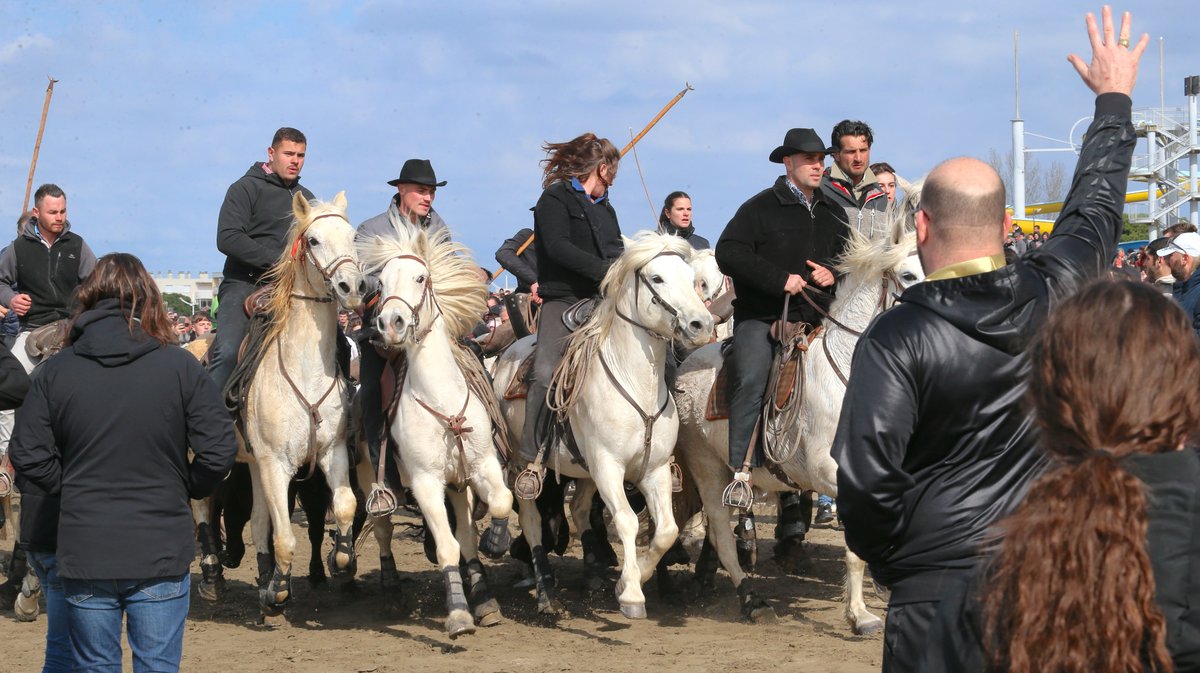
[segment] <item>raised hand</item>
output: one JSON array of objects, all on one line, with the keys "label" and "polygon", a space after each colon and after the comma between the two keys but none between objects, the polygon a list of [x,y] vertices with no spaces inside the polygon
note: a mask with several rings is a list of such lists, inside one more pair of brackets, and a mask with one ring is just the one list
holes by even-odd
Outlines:
[{"label": "raised hand", "polygon": [[1086,85],[1098,95],[1106,93],[1122,93],[1131,97],[1137,76],[1138,63],[1149,42],[1148,34],[1143,33],[1135,46],[1130,50],[1131,20],[1130,11],[1123,14],[1119,38],[1115,38],[1111,7],[1105,5],[1102,10],[1103,35],[1098,28],[1093,13],[1086,14],[1086,25],[1093,52],[1090,64],[1075,54],[1068,55],[1068,60],[1075,68]]}]

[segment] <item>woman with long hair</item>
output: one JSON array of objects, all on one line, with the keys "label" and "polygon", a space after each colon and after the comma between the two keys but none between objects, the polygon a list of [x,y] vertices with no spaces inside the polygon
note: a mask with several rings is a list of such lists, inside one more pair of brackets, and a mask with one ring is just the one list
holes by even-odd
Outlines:
[{"label": "woman with long hair", "polygon": [[518,451],[520,459],[528,466],[513,485],[519,496],[532,494],[540,485],[544,471],[534,466],[542,433],[547,421],[546,392],[554,371],[565,350],[569,333],[562,321],[563,313],[574,303],[597,296],[600,284],[610,265],[624,250],[616,212],[607,197],[620,161],[620,152],[612,142],[589,132],[565,142],[544,144],[547,158],[543,160],[543,192],[534,209],[534,231],[538,270],[538,293],[543,301],[538,322],[538,346],[534,354],[523,432]]},{"label": "woman with long hair", "polygon": [[695,228],[692,222],[692,202],[690,196],[684,191],[674,191],[667,195],[660,213],[658,229],[659,233],[674,235],[686,239],[695,250],[711,249],[711,245],[707,239],[695,233]]},{"label": "woman with long hair", "polygon": [[60,494],[56,552],[57,574],[61,578],[75,671],[120,671],[122,623],[126,621],[134,671],[178,671],[189,598],[189,567],[194,554],[189,498],[206,497],[231,469],[236,451],[232,422],[210,377],[191,354],[176,346],[176,336],[155,283],[137,258],[121,252],[104,256],[80,286],[65,349],[42,364],[23,406],[18,410],[10,454],[19,475],[51,494]]},{"label": "woman with long hair", "polygon": [[1042,447],[1051,460],[1018,508],[998,526],[1003,536],[992,558],[973,582],[949,593],[931,632],[925,671],[1067,672],[1186,671],[1200,668],[1200,552],[1200,458],[1190,436],[1200,427],[1200,346],[1183,311],[1148,284],[1125,281],[1099,281],[1057,307],[1030,350],[1027,398],[1034,409]]}]

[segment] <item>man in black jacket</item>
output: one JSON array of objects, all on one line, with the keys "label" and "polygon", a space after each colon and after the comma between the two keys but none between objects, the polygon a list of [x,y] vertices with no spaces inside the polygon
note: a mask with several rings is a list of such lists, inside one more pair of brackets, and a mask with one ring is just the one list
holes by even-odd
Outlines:
[{"label": "man in black jacket", "polygon": [[538,268],[536,250],[532,240],[534,233],[530,228],[523,228],[504,242],[495,254],[496,261],[519,281],[515,293],[506,295],[503,299],[516,338],[523,338],[531,333],[530,326],[526,323],[522,306],[528,307],[530,315],[535,315],[528,303],[541,304],[541,298],[538,293]]},{"label": "man in black jacket", "polygon": [[1130,52],[1127,14],[1119,42],[1114,38],[1110,11],[1105,7],[1105,41],[1092,31],[1093,60],[1090,67],[1076,56],[1070,58],[1086,84],[1097,94],[1093,124],[1087,131],[1070,193],[1050,239],[1042,246],[1005,267],[1002,242],[1010,227],[1001,179],[987,164],[968,158],[951,159],[934,168],[926,180],[916,221],[918,249],[928,279],[904,292],[899,305],[877,317],[858,342],[832,455],[838,463],[838,504],[848,546],[869,564],[876,581],[891,589],[882,670],[911,672],[926,645],[925,636],[945,587],[972,571],[987,551],[981,547],[993,524],[1013,508],[1045,462],[1036,450],[1031,415],[1022,405],[1028,362],[1024,349],[1053,307],[1105,270],[1120,237],[1126,182],[1136,138],[1130,119],[1132,89],[1145,40]]},{"label": "man in black jacket", "polygon": [[[733,346],[729,357],[730,377],[729,459],[735,481],[750,482],[749,467],[761,465],[761,460],[751,442],[762,406],[775,344],[769,334],[770,323],[782,317],[785,296],[799,294],[811,283],[820,288],[832,288],[836,279],[831,266],[844,249],[848,230],[842,210],[829,202],[818,190],[827,149],[813,130],[797,128],[787,132],[783,144],[770,154],[770,161],[784,164],[786,174],[778,178],[773,186],[757,194],[742,205],[719,238],[715,252],[720,269],[732,279],[735,289]],[[822,315],[798,297],[789,303],[787,319],[819,326]],[[813,294],[815,302],[828,308],[829,292]]]},{"label": "man in black jacket", "polygon": [[254,163],[243,176],[229,187],[218,218],[217,247],[227,257],[218,291],[217,329],[211,353],[209,371],[219,390],[223,390],[236,364],[237,354],[249,323],[242,306],[245,299],[257,289],[263,275],[279,258],[286,246],[286,236],[293,220],[292,199],[297,190],[312,200],[313,194],[298,183],[306,154],[306,137],[294,128],[284,127],[277,130],[267,151],[268,161]]},{"label": "man in black jacket", "polygon": [[875,236],[887,223],[884,213],[889,204],[888,198],[870,167],[870,153],[874,135],[868,125],[861,121],[843,120],[834,127],[831,136],[834,163],[824,174],[821,185],[821,191],[826,198],[845,209],[850,226],[866,236]]}]

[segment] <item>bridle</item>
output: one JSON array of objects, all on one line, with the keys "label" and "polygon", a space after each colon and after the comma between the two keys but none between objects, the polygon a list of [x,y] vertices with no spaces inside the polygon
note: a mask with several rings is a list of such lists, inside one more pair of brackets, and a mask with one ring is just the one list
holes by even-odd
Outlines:
[{"label": "bridle", "polygon": [[[303,235],[299,235],[294,242],[291,255],[294,260],[300,253],[315,268],[322,277],[328,294],[322,297],[313,297],[293,292],[290,296],[293,298],[321,303],[329,303],[333,301],[333,284],[332,277],[341,267],[347,264],[357,265],[356,259],[349,255],[342,255],[337,257],[324,266],[319,263]],[[340,213],[328,213],[314,217],[309,226],[318,220],[330,217],[337,217],[350,224],[348,218]]]},{"label": "bridle", "polygon": [[[638,306],[640,289],[643,285],[652,296],[651,305],[658,304],[671,318],[671,329],[673,334],[679,331],[679,310],[666,300],[662,296],[645,277],[643,270],[651,262],[660,257],[674,256],[687,261],[682,254],[670,251],[661,251],[645,263],[636,273],[636,281],[634,287],[634,305]],[[662,340],[668,340],[672,337],[663,336],[656,331],[626,315],[617,308],[615,312],[620,319],[647,332],[651,337]]]},{"label": "bridle", "polygon": [[433,298],[432,280],[428,265],[425,260],[415,255],[401,254],[390,258],[384,262],[384,266],[394,260],[406,259],[418,262],[426,269],[425,278],[420,298],[415,306],[403,298],[396,295],[389,295],[383,298],[379,303],[377,311],[381,313],[384,305],[390,301],[396,301],[408,308],[411,313],[411,327],[413,331],[413,341],[418,344],[426,337],[432,328],[432,322],[421,329],[420,313],[428,300]]}]

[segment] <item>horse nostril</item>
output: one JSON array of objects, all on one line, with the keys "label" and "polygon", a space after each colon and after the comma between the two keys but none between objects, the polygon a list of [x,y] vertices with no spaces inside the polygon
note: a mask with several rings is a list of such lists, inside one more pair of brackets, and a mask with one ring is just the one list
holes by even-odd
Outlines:
[{"label": "horse nostril", "polygon": [[366,285],[365,280],[360,280],[358,283],[358,294],[366,294]]},{"label": "horse nostril", "polygon": [[703,324],[698,320],[694,320],[689,323],[690,330],[694,333],[699,333],[703,328]]},{"label": "horse nostril", "polygon": [[350,294],[350,286],[345,282],[343,281],[338,283],[338,287],[340,291],[344,294]]}]

